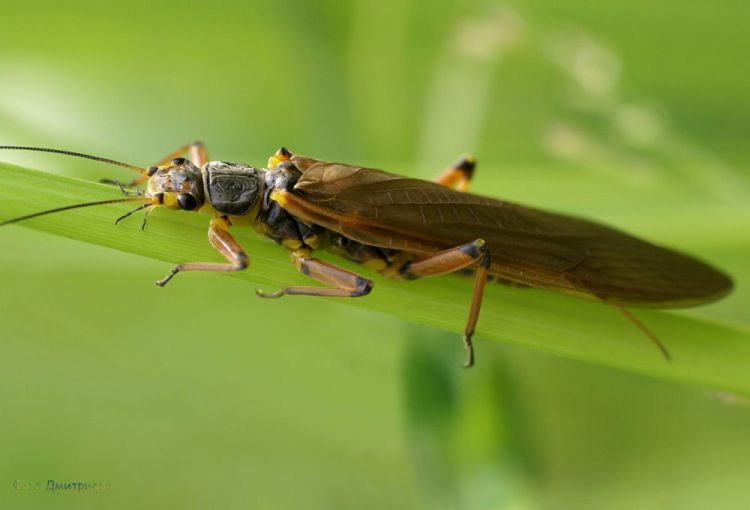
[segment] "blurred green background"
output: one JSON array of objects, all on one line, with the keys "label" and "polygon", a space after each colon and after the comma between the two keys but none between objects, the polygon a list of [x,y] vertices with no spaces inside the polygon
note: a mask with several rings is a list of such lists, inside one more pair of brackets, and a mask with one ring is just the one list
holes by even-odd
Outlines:
[{"label": "blurred green background", "polygon": [[[247,281],[193,273],[160,292],[151,283],[169,270],[168,264],[19,227],[2,230],[0,320],[0,508],[414,508],[746,508],[750,503],[750,409],[746,397],[652,379],[483,340],[476,341],[481,363],[469,373],[458,368],[463,356],[458,336],[329,300],[258,301]],[[705,257],[733,274],[739,286],[730,299],[685,314],[747,327],[748,229],[726,229],[720,218],[749,217],[750,62],[746,55],[750,10],[746,2],[723,0],[711,3],[553,0],[518,2],[461,1],[249,2],[37,2],[31,7],[4,5],[0,47],[0,143],[57,147],[148,165],[187,141],[204,139],[213,158],[261,165],[280,145],[313,157],[370,165],[428,179],[463,152],[473,152],[480,162],[473,190],[530,204],[595,217]],[[38,154],[2,153],[2,161],[93,180],[113,176],[113,168]],[[112,484],[110,491],[44,491],[48,480]],[[41,490],[14,488],[14,481],[41,483]],[[170,216],[158,215],[164,229]]]}]

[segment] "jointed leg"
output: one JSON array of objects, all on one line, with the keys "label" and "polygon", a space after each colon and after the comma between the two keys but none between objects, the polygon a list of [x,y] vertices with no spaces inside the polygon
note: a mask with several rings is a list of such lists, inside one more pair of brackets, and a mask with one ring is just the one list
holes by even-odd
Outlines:
[{"label": "jointed leg", "polygon": [[615,305],[616,308],[648,337],[657,347],[667,361],[671,361],[671,357],[666,348],[653,333],[624,307]]},{"label": "jointed leg", "polygon": [[227,231],[230,225],[228,221],[218,217],[211,220],[208,233],[209,239],[212,246],[228,260],[230,264],[203,262],[184,263],[177,266],[163,279],[155,283],[161,287],[168,283],[176,273],[183,271],[235,272],[245,269],[249,265],[249,260],[245,252],[242,248]]},{"label": "jointed leg", "polygon": [[[208,155],[204,144],[200,141],[196,141],[185,145],[176,150],[158,162],[154,167],[160,167],[169,165],[175,159],[188,154],[191,161],[197,166],[202,167],[208,160]],[[110,179],[104,179],[100,181],[104,183],[115,184],[127,195],[131,193],[124,190],[123,188],[130,188],[135,187],[148,180],[150,174],[142,174],[129,183],[123,185],[119,181]]]},{"label": "jointed leg", "polygon": [[469,182],[472,176],[476,162],[472,156],[463,156],[451,166],[434,178],[434,181],[444,186],[464,192],[468,190]]},{"label": "jointed leg", "polygon": [[208,160],[208,156],[206,146],[200,141],[195,141],[179,148],[158,162],[155,166],[166,166],[174,159],[188,155],[190,160],[197,166],[202,167]]},{"label": "jointed leg", "polygon": [[258,296],[266,298],[276,298],[286,295],[301,295],[335,297],[359,297],[368,294],[372,288],[372,281],[346,270],[312,257],[309,249],[299,249],[291,252],[291,257],[295,265],[300,272],[322,283],[330,285],[330,287],[308,286],[289,286],[268,295],[261,290],[256,290]]},{"label": "jointed leg", "polygon": [[442,275],[462,269],[469,266],[479,260],[479,266],[476,271],[469,314],[463,337],[464,344],[467,350],[467,360],[464,365],[465,369],[471,367],[474,362],[474,356],[471,338],[474,333],[480,309],[485,285],[491,261],[490,254],[482,239],[478,239],[473,242],[462,246],[416,259],[406,263],[399,272],[405,279],[412,279]]}]

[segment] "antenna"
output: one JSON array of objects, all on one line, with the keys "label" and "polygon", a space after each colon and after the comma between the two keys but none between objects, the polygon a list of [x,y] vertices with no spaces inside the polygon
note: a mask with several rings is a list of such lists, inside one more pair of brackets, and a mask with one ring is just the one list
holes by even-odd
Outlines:
[{"label": "antenna", "polygon": [[93,160],[129,169],[144,175],[147,169],[124,163],[109,159],[91,155],[75,152],[57,149],[36,147],[14,146],[0,146],[0,150],[19,150],[43,152],[53,153],[66,155]]},{"label": "antenna", "polygon": [[23,216],[0,222],[0,226],[2,226],[18,222],[44,215],[73,209],[99,205],[128,202],[141,202],[146,203],[148,199],[141,197],[136,198],[129,198],[117,199],[93,202],[78,204],[56,208]]}]

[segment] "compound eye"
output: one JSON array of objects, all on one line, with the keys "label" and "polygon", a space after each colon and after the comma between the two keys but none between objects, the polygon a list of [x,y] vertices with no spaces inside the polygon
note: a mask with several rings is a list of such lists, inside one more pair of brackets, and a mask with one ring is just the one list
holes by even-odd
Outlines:
[{"label": "compound eye", "polygon": [[189,211],[194,210],[197,206],[197,202],[194,196],[188,193],[183,193],[177,196],[177,200],[179,207],[183,210]]}]

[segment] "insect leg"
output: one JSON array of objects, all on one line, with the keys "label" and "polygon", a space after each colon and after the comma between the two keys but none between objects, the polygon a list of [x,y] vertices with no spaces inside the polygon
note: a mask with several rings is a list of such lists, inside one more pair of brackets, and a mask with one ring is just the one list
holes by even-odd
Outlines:
[{"label": "insect leg", "polygon": [[[157,167],[169,165],[171,161],[186,154],[188,154],[191,161],[197,166],[202,167],[208,160],[208,155],[204,144],[200,141],[196,141],[185,145],[176,150],[158,162],[155,166]],[[123,188],[129,188],[137,186],[148,180],[149,174],[144,173],[129,183],[125,184],[121,184],[117,180],[109,179],[103,179],[99,182],[117,185],[124,192]],[[126,196],[129,193],[125,192]]]},{"label": "insect leg", "polygon": [[219,217],[212,219],[209,227],[208,234],[209,240],[212,246],[228,260],[230,264],[203,262],[184,263],[177,266],[163,279],[155,283],[159,286],[162,287],[171,280],[174,275],[182,271],[234,272],[245,269],[249,265],[249,260],[244,250],[227,231],[230,225],[228,221]]},{"label": "insect leg", "polygon": [[413,279],[447,274],[467,267],[479,260],[479,266],[476,271],[468,319],[464,332],[463,339],[467,352],[467,359],[463,367],[468,368],[474,364],[474,354],[471,338],[475,330],[481,305],[483,293],[491,261],[490,253],[482,239],[478,239],[471,243],[448,250],[440,252],[407,262],[399,271],[400,275],[407,279]]},{"label": "insect leg", "polygon": [[469,182],[472,176],[477,161],[471,156],[467,155],[462,157],[436,177],[435,176],[434,181],[444,186],[464,192],[468,190]]},{"label": "insect leg", "polygon": [[200,167],[209,161],[206,146],[200,141],[194,141],[179,148],[158,162],[155,166],[167,166],[173,159],[181,157],[187,154],[189,158],[195,165]]},{"label": "insect leg", "polygon": [[619,311],[648,337],[657,347],[667,361],[671,361],[671,356],[665,347],[653,333],[642,323],[625,308],[621,306],[615,306]]},{"label": "insect leg", "polygon": [[300,272],[320,282],[332,287],[305,286],[289,286],[268,295],[261,290],[256,290],[258,296],[266,298],[276,298],[286,295],[301,295],[335,297],[359,297],[369,294],[372,288],[372,281],[357,274],[312,257],[309,249],[299,249],[291,252],[291,257],[295,265]]}]

